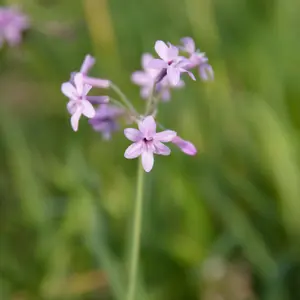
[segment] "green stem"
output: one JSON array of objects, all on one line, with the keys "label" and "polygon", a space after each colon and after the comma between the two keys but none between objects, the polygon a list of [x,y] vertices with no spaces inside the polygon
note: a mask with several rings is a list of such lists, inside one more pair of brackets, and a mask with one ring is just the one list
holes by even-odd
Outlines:
[{"label": "green stem", "polygon": [[143,193],[144,177],[144,171],[142,166],[141,159],[139,159],[138,165],[137,180],[136,197],[134,205],[133,227],[132,234],[132,245],[130,254],[129,267],[129,282],[127,296],[126,300],[134,300],[135,296],[137,280],[138,269],[139,255],[141,234],[142,220]]},{"label": "green stem", "polygon": [[131,103],[127,98],[125,94],[122,92],[118,86],[112,83],[111,82],[110,86],[113,91],[119,96],[121,100],[129,109],[135,116],[139,114],[137,112]]},{"label": "green stem", "polygon": [[146,117],[149,114],[152,109],[154,101],[155,101],[155,97],[154,97],[156,86],[156,81],[153,85],[149,99],[148,99],[146,108],[145,113]]}]

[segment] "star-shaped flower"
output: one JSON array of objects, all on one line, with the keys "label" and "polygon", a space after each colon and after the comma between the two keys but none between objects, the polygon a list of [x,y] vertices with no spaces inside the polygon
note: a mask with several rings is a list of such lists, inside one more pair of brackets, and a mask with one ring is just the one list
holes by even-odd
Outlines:
[{"label": "star-shaped flower", "polygon": [[138,127],[140,129],[129,128],[125,129],[124,133],[127,138],[134,143],[127,148],[124,155],[128,159],[132,159],[137,157],[141,155],[142,159],[142,163],[143,167],[146,172],[150,172],[153,167],[154,161],[154,154],[163,155],[169,155],[171,151],[168,147],[163,144],[163,142],[171,142],[176,136],[176,131],[167,130],[157,133],[156,132],[156,124],[154,118],[151,116],[147,116],[145,119],[139,122]]}]

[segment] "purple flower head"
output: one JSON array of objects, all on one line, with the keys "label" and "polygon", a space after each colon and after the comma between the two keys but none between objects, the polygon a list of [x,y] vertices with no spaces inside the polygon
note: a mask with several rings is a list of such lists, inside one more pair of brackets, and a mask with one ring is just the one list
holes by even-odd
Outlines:
[{"label": "purple flower head", "polygon": [[[181,73],[188,73],[191,78],[195,81],[195,78],[193,74],[187,70],[187,67],[190,62],[186,58],[179,56],[179,49],[171,44],[170,43],[166,44],[162,41],[157,41],[155,44],[155,49],[160,58],[161,59],[153,59],[149,62],[148,67],[149,68],[155,69],[160,71],[160,74],[164,74],[172,85],[175,86],[180,82],[180,77]],[[165,76],[161,76],[161,79]]]},{"label": "purple flower head", "polygon": [[22,32],[29,28],[29,20],[27,16],[23,14],[15,8],[7,7],[0,7],[0,49],[5,40],[9,46],[14,46],[18,45],[21,41],[22,37]]},{"label": "purple flower head", "polygon": [[154,118],[151,116],[147,116],[146,118],[139,122],[138,127],[140,129],[129,128],[125,129],[124,133],[127,138],[134,143],[129,146],[126,150],[124,156],[128,159],[132,159],[142,155],[142,163],[143,167],[146,172],[150,172],[153,167],[154,161],[154,154],[163,155],[170,155],[170,149],[161,142],[170,142],[174,139],[176,135],[176,131],[167,130],[157,133],[156,132],[156,124]]},{"label": "purple flower head", "polygon": [[[137,84],[142,88],[140,93],[142,98],[147,99],[150,97],[152,90],[153,86],[159,75],[160,71],[161,70],[151,69],[148,67],[149,63],[153,60],[153,56],[149,53],[145,53],[142,57],[142,63],[143,71],[137,71],[133,73],[131,78],[133,83]],[[184,83],[181,79],[175,87],[169,81],[167,77],[166,76],[156,84],[156,92],[160,93],[162,101],[168,101],[170,98],[170,88],[180,88],[184,86]]]},{"label": "purple flower head", "polygon": [[91,86],[84,83],[83,80],[83,76],[81,73],[77,73],[74,77],[74,82],[66,82],[62,84],[61,89],[62,93],[70,99],[67,105],[67,109],[72,116],[71,119],[71,125],[74,131],[78,131],[78,126],[79,120],[82,114],[89,118],[93,118],[95,115],[95,111],[91,103],[87,99],[87,95],[91,88]]},{"label": "purple flower head", "polygon": [[195,43],[193,39],[189,37],[186,37],[181,39],[183,46],[180,46],[179,49],[189,54],[189,63],[187,66],[188,70],[193,68],[198,67],[200,76],[204,81],[213,80],[214,78],[214,74],[213,70],[211,66],[208,62],[208,59],[205,54],[198,49],[196,49]]},{"label": "purple flower head", "polygon": [[123,116],[125,112],[123,109],[113,105],[107,104],[103,104],[98,107],[98,108],[95,115],[92,119],[89,120],[89,122],[95,131],[100,132],[101,132],[104,139],[107,140],[111,138],[112,133],[118,130],[119,130],[119,125],[117,121],[119,117]]},{"label": "purple flower head", "polygon": [[172,143],[179,147],[181,150],[183,152],[188,155],[189,155],[193,156],[197,154],[197,150],[195,146],[190,142],[182,139],[181,137],[177,136],[172,140]]}]

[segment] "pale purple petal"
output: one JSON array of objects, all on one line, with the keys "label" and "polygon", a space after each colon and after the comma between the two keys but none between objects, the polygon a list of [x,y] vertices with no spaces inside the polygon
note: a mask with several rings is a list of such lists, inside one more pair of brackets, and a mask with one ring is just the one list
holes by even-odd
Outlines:
[{"label": "pale purple petal", "polygon": [[86,96],[92,88],[92,86],[88,84],[84,84],[83,89],[83,95]]},{"label": "pale purple petal", "polygon": [[148,69],[148,65],[149,63],[153,58],[153,56],[151,55],[152,54],[146,53],[142,55],[142,66],[144,70]]},{"label": "pale purple petal", "polygon": [[196,79],[193,73],[189,71],[183,70],[181,71],[184,72],[188,73],[188,74],[192,80],[196,81]]},{"label": "pale purple petal", "polygon": [[95,104],[104,104],[109,102],[109,97],[107,96],[86,96],[86,101],[87,99],[90,103]]},{"label": "pale purple petal", "polygon": [[86,100],[80,100],[82,101],[83,109],[82,114],[87,117],[89,118],[93,118],[94,117],[96,113],[94,108],[90,102]]},{"label": "pale purple petal", "polygon": [[128,148],[127,148],[124,154],[124,157],[128,159],[133,159],[141,155],[143,151],[143,143],[142,141],[131,144]]},{"label": "pale purple petal", "polygon": [[95,58],[90,55],[86,55],[80,70],[80,74],[81,73],[84,75],[86,75],[91,68],[92,68],[95,63]]},{"label": "pale purple petal", "polygon": [[154,144],[155,151],[154,152],[155,154],[167,156],[168,155],[170,155],[171,151],[167,146],[162,143],[158,141],[157,140]]},{"label": "pale purple petal", "polygon": [[171,61],[177,58],[178,56],[179,51],[178,48],[171,44],[169,44],[168,53],[167,51],[168,61]]},{"label": "pale purple petal", "polygon": [[157,141],[164,142],[168,142],[172,141],[176,136],[178,134],[174,131],[170,130],[166,130],[155,134],[154,136],[154,140]]},{"label": "pale purple petal", "polygon": [[171,84],[175,86],[176,85],[179,83],[180,79],[180,71],[179,69],[172,66],[169,66],[167,70],[167,75],[169,80]]},{"label": "pale purple petal", "polygon": [[202,80],[206,81],[215,79],[214,78],[214,72],[212,68],[209,64],[203,64],[205,65],[200,65],[199,70],[199,74],[202,79]]},{"label": "pale purple petal", "polygon": [[159,40],[155,43],[155,51],[156,51],[160,58],[167,62],[168,60],[168,46],[163,41]]},{"label": "pale purple petal", "polygon": [[148,99],[151,93],[152,88],[150,87],[152,86],[145,86],[141,88],[140,94],[143,99]]},{"label": "pale purple petal", "polygon": [[190,37],[185,37],[181,39],[182,44],[184,45],[183,49],[190,54],[194,53],[196,49],[194,40]]},{"label": "pale purple petal", "polygon": [[143,167],[146,172],[150,172],[153,167],[154,163],[154,159],[153,152],[151,151],[144,151],[142,154],[142,163]]},{"label": "pale purple petal", "polygon": [[71,99],[74,99],[75,100],[77,96],[77,92],[74,86],[69,82],[66,82],[62,84],[61,89],[62,93],[66,96]]},{"label": "pale purple petal", "polygon": [[178,136],[177,136],[172,140],[172,144],[173,143],[181,149],[181,151],[188,155],[189,155],[193,156],[197,154],[197,150],[196,148],[191,142],[184,140]]},{"label": "pale purple petal", "polygon": [[139,141],[144,138],[143,137],[142,133],[138,130],[134,128],[126,128],[124,131],[124,133],[127,139],[129,139],[131,141],[135,142]]},{"label": "pale purple petal", "polygon": [[138,85],[144,86],[145,85],[153,84],[154,81],[148,73],[141,71],[137,71],[133,73],[131,77],[132,82]]},{"label": "pale purple petal", "polygon": [[76,112],[72,115],[71,120],[71,125],[74,131],[76,132],[78,130],[78,126],[79,120],[81,116],[81,109],[79,108],[77,108]]},{"label": "pale purple petal", "polygon": [[168,67],[168,64],[164,61],[160,59],[152,59],[148,64],[148,68],[153,69],[163,69]]},{"label": "pale purple petal", "polygon": [[78,104],[77,106],[78,101],[74,100],[72,100],[67,103],[67,108],[68,112],[72,115],[76,112],[77,108]]},{"label": "pale purple petal", "polygon": [[151,138],[155,135],[156,131],[156,124],[154,119],[153,116],[147,116],[144,120],[140,121],[138,125],[139,129],[146,139],[147,138]]},{"label": "pale purple petal", "polygon": [[83,94],[84,83],[83,80],[83,75],[80,73],[76,73],[76,75],[74,77],[74,81],[76,88],[77,91],[80,96]]},{"label": "pale purple petal", "polygon": [[163,101],[169,101],[171,97],[171,94],[169,89],[168,88],[164,88],[161,93],[161,97]]}]

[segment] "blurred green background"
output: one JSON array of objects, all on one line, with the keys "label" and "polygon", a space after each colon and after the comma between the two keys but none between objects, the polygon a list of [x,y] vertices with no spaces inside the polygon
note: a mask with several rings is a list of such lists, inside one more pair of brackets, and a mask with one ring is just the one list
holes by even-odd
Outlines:
[{"label": "blurred green background", "polygon": [[173,91],[172,102],[161,105],[160,121],[195,143],[199,151],[197,157],[190,157],[174,149],[170,157],[157,157],[153,171],[146,176],[146,184],[140,268],[137,299],[154,300],[248,300],[256,299],[271,300],[300,299],[300,150],[299,146],[300,74],[300,0],[290,0],[22,0],[18,1],[0,1],[2,5],[19,3],[32,20],[32,27],[24,36],[23,44],[15,49],[1,49],[0,54],[0,211],[0,290],[1,300],[56,299],[124,299],[127,282],[127,260],[137,161],[124,160],[123,153],[129,143],[120,131],[107,143],[82,120],[77,134],[70,129],[65,97],[60,92],[61,83],[69,79],[70,72],[78,70],[85,54],[94,54],[98,60],[92,74],[115,81],[139,108],[144,104],[139,98],[139,89],[130,82],[131,72],[140,69],[141,53],[152,51],[155,40],[160,39],[177,44],[182,36],[193,36],[201,50],[206,52],[215,71],[215,82],[188,81],[185,89]]}]

